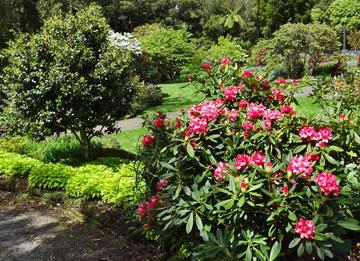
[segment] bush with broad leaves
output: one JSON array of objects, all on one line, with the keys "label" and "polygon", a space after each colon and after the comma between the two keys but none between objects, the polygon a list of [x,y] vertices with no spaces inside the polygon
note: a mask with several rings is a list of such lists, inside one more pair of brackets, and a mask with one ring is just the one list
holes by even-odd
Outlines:
[{"label": "bush with broad leaves", "polygon": [[148,122],[151,133],[145,136],[140,156],[145,165],[144,171],[139,174],[149,187],[147,197],[139,204],[138,213],[150,234],[172,253],[198,260],[272,260],[306,255],[321,258],[332,257],[336,244],[344,250],[343,239],[349,237],[345,229],[360,231],[360,224],[354,217],[354,191],[347,179],[347,171],[337,159],[346,149],[338,146],[344,138],[335,131],[341,122],[332,125],[334,129],[321,122],[315,122],[298,116],[295,111],[296,100],[293,95],[296,89],[296,82],[290,84],[282,80],[273,83],[248,71],[242,72],[237,64],[228,59],[222,59],[219,65],[204,65],[203,91],[208,95],[208,99],[184,112],[174,120],[168,120],[164,114],[158,113],[155,118]]}]

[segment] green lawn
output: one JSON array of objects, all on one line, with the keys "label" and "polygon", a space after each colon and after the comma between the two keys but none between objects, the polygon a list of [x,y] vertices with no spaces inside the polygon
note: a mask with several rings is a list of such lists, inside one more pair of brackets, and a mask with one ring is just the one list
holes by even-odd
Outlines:
[{"label": "green lawn", "polygon": [[[196,88],[192,85],[187,83],[176,83],[172,84],[160,84],[161,89],[167,96],[164,100],[163,105],[154,107],[148,109],[145,113],[153,114],[158,111],[167,112],[175,112],[182,108],[186,109],[192,105],[200,102],[204,99],[204,95],[200,93],[194,94],[196,92]],[[114,134],[108,137],[109,141],[114,140],[121,146],[121,148],[130,152],[136,152],[138,143],[140,138],[148,131],[144,128],[143,128],[133,130]],[[306,116],[314,116],[314,114],[320,113],[321,109],[319,105],[313,104],[313,97],[302,97],[297,99],[300,105],[294,105],[297,112]]]},{"label": "green lawn", "polygon": [[320,113],[322,109],[318,104],[314,104],[314,100],[312,97],[308,96],[309,97],[305,97],[297,98],[299,105],[294,105],[295,109],[298,113],[303,114],[306,116],[313,116],[316,114]]},{"label": "green lawn", "polygon": [[159,111],[166,112],[176,112],[181,108],[188,109],[191,105],[196,104],[201,102],[205,97],[202,93],[197,93],[196,88],[192,84],[188,83],[174,83],[172,84],[159,84],[161,90],[166,96],[164,100],[162,105],[150,108],[145,111],[145,113],[152,114]]}]

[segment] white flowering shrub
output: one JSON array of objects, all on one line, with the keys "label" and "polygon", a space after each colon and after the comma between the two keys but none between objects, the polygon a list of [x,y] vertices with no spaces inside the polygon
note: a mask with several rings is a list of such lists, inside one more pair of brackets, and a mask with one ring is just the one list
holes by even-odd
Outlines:
[{"label": "white flowering shrub", "polygon": [[113,47],[121,49],[125,49],[137,55],[141,55],[142,54],[140,41],[135,38],[131,33],[118,33],[111,30],[108,37],[111,44]]}]

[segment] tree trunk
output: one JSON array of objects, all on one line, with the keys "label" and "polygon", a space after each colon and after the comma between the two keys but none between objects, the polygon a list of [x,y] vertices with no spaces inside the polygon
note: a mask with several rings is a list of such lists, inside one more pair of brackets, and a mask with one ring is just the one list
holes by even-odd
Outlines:
[{"label": "tree trunk", "polygon": [[80,132],[81,145],[83,152],[83,156],[86,161],[90,159],[90,139],[86,134],[85,132]]}]

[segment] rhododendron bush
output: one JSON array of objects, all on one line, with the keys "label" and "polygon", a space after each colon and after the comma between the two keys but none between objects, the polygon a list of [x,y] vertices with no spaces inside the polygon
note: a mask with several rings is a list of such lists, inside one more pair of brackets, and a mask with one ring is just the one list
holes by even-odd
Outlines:
[{"label": "rhododendron bush", "polygon": [[150,133],[144,137],[140,156],[146,166],[140,176],[148,183],[148,196],[139,204],[138,213],[150,234],[155,237],[171,252],[201,260],[216,260],[221,257],[230,260],[275,260],[278,256],[316,255],[321,259],[332,257],[334,246],[343,242],[339,237],[346,229],[359,230],[359,224],[353,217],[351,201],[352,191],[346,179],[346,173],[335,159],[343,149],[335,145],[341,137],[330,128],[322,123],[317,123],[298,116],[295,109],[293,93],[296,89],[296,82],[289,84],[284,81],[270,83],[264,78],[248,71],[243,72],[230,59],[221,59],[220,65],[204,64],[203,90],[208,96],[207,100],[184,111],[174,120],[167,119],[165,114],[159,113],[148,122]]}]

